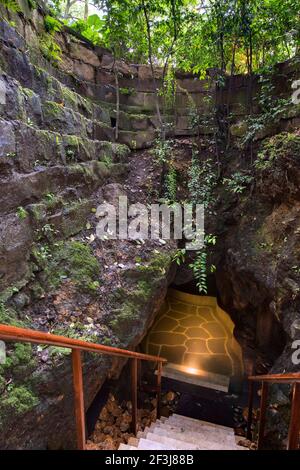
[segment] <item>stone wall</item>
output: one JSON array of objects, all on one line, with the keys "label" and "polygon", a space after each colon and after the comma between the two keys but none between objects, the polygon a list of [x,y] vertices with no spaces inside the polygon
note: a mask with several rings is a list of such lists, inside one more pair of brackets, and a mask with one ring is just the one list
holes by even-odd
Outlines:
[{"label": "stone wall", "polygon": [[[26,68],[26,63],[29,58],[35,68],[41,68],[53,77],[83,96],[105,105],[109,118],[115,118],[116,96],[115,79],[112,69],[114,61],[109,50],[99,47],[94,47],[82,38],[78,37],[66,28],[62,32],[56,33],[54,39],[61,48],[61,58],[54,67],[41,56],[41,42],[45,33],[44,26],[44,14],[41,9],[30,11],[26,10],[25,15],[20,16],[12,13],[5,13],[14,24],[19,35],[17,39],[13,33],[10,37],[9,24],[2,26],[2,35],[6,42],[12,42],[16,50],[14,59],[20,74],[17,78],[24,86],[31,87],[33,70],[29,72]],[[155,138],[155,132],[157,125],[154,91],[155,87],[161,88],[162,82],[162,70],[156,67],[156,82],[154,86],[149,65],[132,65],[118,59],[115,66],[120,74],[120,103],[121,107],[120,126],[120,143],[124,143],[133,148],[141,148],[150,144]],[[212,108],[206,104],[206,99],[212,92],[210,80],[200,80],[197,76],[177,72],[176,77],[176,96],[173,105],[168,105],[160,99],[165,121],[170,124],[170,135],[190,135],[195,133],[191,125],[190,114],[194,108],[202,110],[206,113]],[[104,121],[110,126],[110,119]],[[5,49],[2,53],[5,59]],[[23,70],[19,68],[22,62]]]}]

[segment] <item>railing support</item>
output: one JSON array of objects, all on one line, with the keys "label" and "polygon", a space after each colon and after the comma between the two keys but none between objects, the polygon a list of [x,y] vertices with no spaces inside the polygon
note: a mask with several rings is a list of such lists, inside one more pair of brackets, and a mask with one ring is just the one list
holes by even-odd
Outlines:
[{"label": "railing support", "polygon": [[291,417],[289,430],[288,443],[287,450],[298,450],[299,446],[300,422],[300,383],[294,383],[293,386],[292,398]]},{"label": "railing support", "polygon": [[161,415],[161,386],[162,368],[162,362],[159,361],[158,363],[157,374],[157,419],[160,419]]},{"label": "railing support", "polygon": [[75,413],[76,422],[77,444],[77,448],[80,450],[85,450],[86,444],[85,416],[84,404],[83,387],[82,366],[81,355],[81,351],[73,349],[72,352],[73,378],[74,395]]},{"label": "railing support", "polygon": [[252,439],[252,430],[253,410],[254,390],[254,383],[250,381],[249,383],[248,396],[248,412],[247,431],[247,436],[246,434],[247,439],[251,441]]},{"label": "railing support", "polygon": [[265,433],[266,413],[267,407],[268,387],[268,383],[264,382],[262,384],[261,400],[260,409],[260,419],[259,432],[257,448],[259,451],[262,447]]},{"label": "railing support", "polygon": [[132,431],[135,436],[137,433],[137,397],[138,371],[138,360],[134,358],[131,362],[131,389],[132,411]]}]

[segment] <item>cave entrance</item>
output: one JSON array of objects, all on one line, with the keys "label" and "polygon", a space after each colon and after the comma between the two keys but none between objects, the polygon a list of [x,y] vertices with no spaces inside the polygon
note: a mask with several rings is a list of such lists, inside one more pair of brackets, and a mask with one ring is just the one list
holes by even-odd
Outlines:
[{"label": "cave entrance", "polygon": [[142,344],[142,348],[147,354],[159,355],[168,359],[168,363],[163,369],[163,376],[168,378],[187,383],[226,392],[230,390],[238,392],[242,385],[243,374],[242,351],[233,334],[234,324],[228,314],[218,306],[216,297],[195,295],[170,288],[162,307],[153,325]]}]

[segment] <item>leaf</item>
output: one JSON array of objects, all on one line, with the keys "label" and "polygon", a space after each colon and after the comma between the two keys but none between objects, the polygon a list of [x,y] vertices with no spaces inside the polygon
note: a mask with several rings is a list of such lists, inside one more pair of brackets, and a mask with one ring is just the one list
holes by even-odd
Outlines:
[{"label": "leaf", "polygon": [[100,17],[96,14],[94,14],[89,16],[86,22],[88,26],[93,28],[96,30],[100,30],[104,23],[104,21],[100,19]]}]

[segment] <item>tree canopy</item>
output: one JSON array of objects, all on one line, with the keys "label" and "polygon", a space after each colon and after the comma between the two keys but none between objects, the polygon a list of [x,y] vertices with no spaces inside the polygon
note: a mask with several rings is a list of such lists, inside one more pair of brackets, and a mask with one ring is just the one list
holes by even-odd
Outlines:
[{"label": "tree canopy", "polygon": [[270,66],[277,62],[290,58],[299,52],[300,36],[300,21],[299,4],[297,0],[96,0],[92,1],[82,0],[53,0],[48,2],[58,16],[83,35],[96,44],[114,49],[118,55],[134,62],[150,62],[163,66],[167,63],[187,71],[203,73],[209,68],[217,68],[229,73],[251,73]]}]

